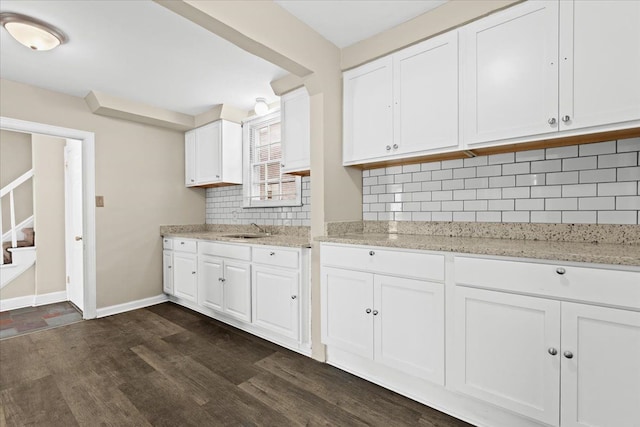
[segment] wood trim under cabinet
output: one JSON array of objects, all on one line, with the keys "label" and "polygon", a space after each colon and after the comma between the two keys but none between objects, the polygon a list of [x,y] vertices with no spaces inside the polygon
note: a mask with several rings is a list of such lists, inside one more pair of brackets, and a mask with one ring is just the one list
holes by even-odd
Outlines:
[{"label": "wood trim under cabinet", "polygon": [[363,170],[375,169],[379,168],[423,163],[448,160],[461,159],[472,157],[540,149],[601,142],[613,140],[624,139],[636,137],[640,137],[640,127],[633,128],[563,137],[528,142],[508,144],[483,148],[464,150],[405,158],[388,160],[363,164],[353,165],[348,166],[353,167]]}]

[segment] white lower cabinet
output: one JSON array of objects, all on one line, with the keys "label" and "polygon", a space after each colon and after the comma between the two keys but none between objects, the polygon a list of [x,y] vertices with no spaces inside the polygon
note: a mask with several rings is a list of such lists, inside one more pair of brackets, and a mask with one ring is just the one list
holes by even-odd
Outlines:
[{"label": "white lower cabinet", "polygon": [[[640,301],[636,298],[633,289],[625,287],[625,281],[640,284],[640,274],[636,272],[593,269],[591,277],[584,274],[587,269],[583,267],[570,267],[462,257],[456,259],[456,282],[463,281],[464,285],[455,285],[453,339],[449,356],[450,370],[449,385],[458,392],[485,401],[549,425],[592,427],[623,426],[637,426],[640,419]],[[503,292],[514,289],[535,292],[536,280],[541,290],[544,286],[562,287],[567,299],[593,299],[595,285],[606,286],[607,298],[629,308],[620,309]],[[486,280],[492,273],[497,276],[493,286],[505,291],[480,289],[471,286],[490,287]],[[610,284],[606,279],[607,274],[620,280]]]},{"label": "white lower cabinet", "polygon": [[172,296],[173,292],[173,254],[171,250],[163,250],[163,292]]},{"label": "white lower cabinet", "polygon": [[173,295],[184,299],[191,302],[196,302],[197,298],[197,257],[195,254],[179,252],[173,252]]},{"label": "white lower cabinet", "polygon": [[[444,284],[429,281],[323,266],[322,271],[322,339],[324,344],[369,359],[386,366],[439,384],[444,384]],[[349,248],[323,247],[323,254],[327,251],[349,251]]]},{"label": "white lower cabinet", "polygon": [[203,306],[223,313],[231,317],[247,322],[251,322],[251,300],[250,263],[224,259],[201,254],[199,262],[198,287],[198,303]]},{"label": "white lower cabinet", "polygon": [[291,339],[298,340],[300,316],[299,307],[299,271],[280,269],[255,264],[252,272],[253,282],[253,308],[253,320],[255,325],[269,330]]}]

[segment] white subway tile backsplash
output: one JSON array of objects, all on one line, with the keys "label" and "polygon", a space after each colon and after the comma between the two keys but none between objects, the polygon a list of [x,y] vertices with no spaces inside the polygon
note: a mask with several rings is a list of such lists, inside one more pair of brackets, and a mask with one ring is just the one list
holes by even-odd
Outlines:
[{"label": "white subway tile backsplash", "polygon": [[590,169],[596,169],[598,161],[598,157],[594,156],[588,157],[570,158],[562,160],[562,171],[572,171]]},{"label": "white subway tile backsplash", "polygon": [[579,146],[579,156],[588,156],[604,154],[609,154],[616,153],[616,141],[608,141],[606,142],[595,143],[585,144]]},{"label": "white subway tile backsplash", "polygon": [[621,167],[638,166],[638,153],[634,152],[630,152],[628,153],[612,154],[606,155],[602,155],[598,156],[598,168],[615,167]]},{"label": "white subway tile backsplash", "polygon": [[[427,221],[462,221],[497,222],[529,221],[537,223],[583,222],[592,223],[638,223],[640,167],[638,161],[640,138],[502,154],[397,167],[375,169],[363,174],[363,218]],[[241,194],[236,199],[227,203],[241,203]]]}]

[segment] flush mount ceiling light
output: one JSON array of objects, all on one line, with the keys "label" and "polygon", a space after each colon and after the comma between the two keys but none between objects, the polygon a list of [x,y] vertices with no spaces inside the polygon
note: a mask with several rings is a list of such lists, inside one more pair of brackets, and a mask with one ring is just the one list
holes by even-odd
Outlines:
[{"label": "flush mount ceiling light", "polygon": [[8,32],[13,38],[23,45],[33,50],[43,51],[50,50],[64,43],[68,40],[67,36],[61,31],[47,23],[28,16],[10,12],[2,12],[0,15],[0,23]]},{"label": "flush mount ceiling light", "polygon": [[255,113],[258,115],[262,115],[266,114],[269,110],[269,107],[267,103],[265,98],[256,98],[256,103],[254,109]]}]

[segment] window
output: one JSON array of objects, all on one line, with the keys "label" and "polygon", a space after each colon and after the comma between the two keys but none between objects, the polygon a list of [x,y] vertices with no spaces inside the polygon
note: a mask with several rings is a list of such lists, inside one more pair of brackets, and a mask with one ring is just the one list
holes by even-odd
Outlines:
[{"label": "window", "polygon": [[243,126],[243,140],[245,157],[244,196],[244,207],[262,207],[301,206],[301,181],[300,177],[281,173],[282,159],[281,126],[280,111],[245,122]]}]

